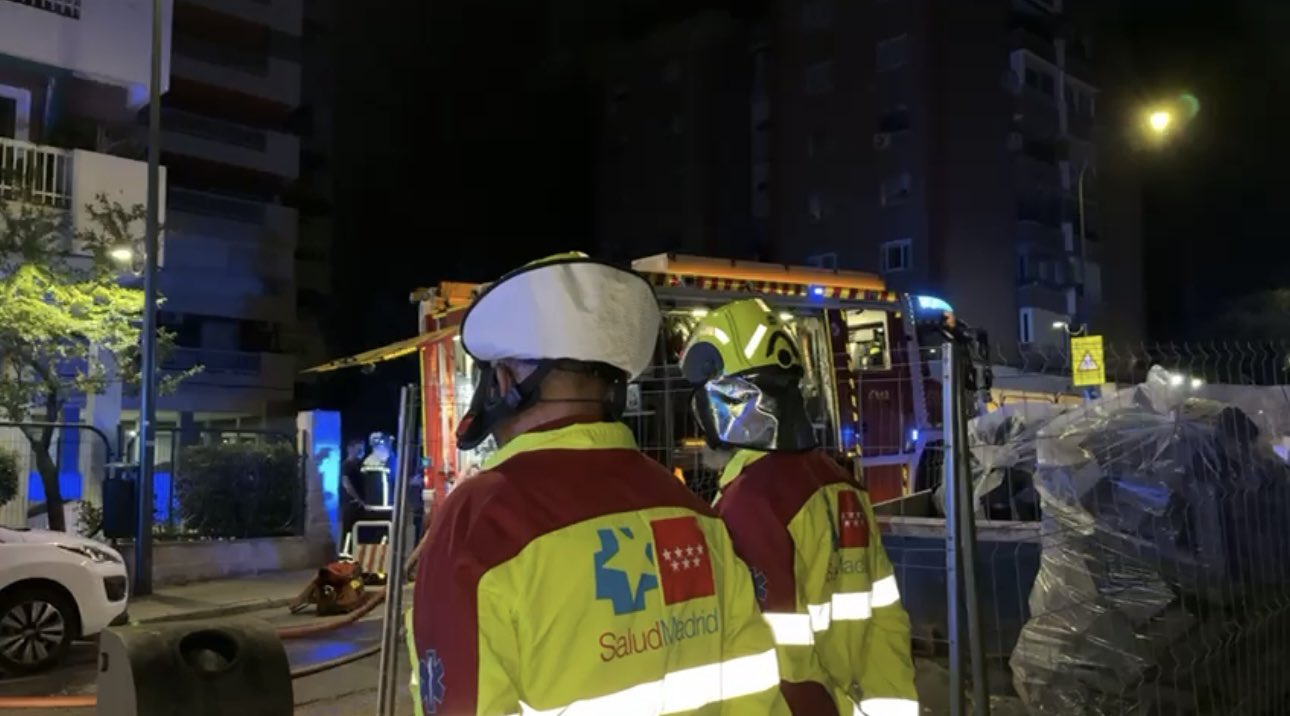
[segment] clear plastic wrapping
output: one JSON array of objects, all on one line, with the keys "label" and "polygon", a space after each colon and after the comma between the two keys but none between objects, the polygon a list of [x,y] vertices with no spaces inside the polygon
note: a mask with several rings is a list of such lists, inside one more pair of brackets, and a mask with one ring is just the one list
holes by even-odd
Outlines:
[{"label": "clear plastic wrapping", "polygon": [[1011,657],[1014,686],[1032,714],[1260,713],[1259,705],[1284,697],[1284,679],[1250,679],[1251,672],[1288,673],[1290,624],[1290,469],[1273,449],[1273,441],[1239,407],[1198,397],[1155,367],[1146,382],[1060,414],[1038,428],[1031,443],[1036,459],[1034,485],[1042,503],[1042,562],[1029,599],[1030,615]]}]

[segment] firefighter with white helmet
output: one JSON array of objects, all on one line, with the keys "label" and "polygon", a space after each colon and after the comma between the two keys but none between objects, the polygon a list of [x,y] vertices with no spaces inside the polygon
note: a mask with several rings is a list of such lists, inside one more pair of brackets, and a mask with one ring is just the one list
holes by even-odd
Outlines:
[{"label": "firefighter with white helmet", "polygon": [[661,321],[653,290],[642,277],[573,253],[524,265],[486,288],[468,310],[461,327],[461,344],[479,368],[473,401],[458,431],[459,445],[470,450],[492,435],[500,446],[477,475],[459,483],[435,513],[419,563],[407,638],[414,670],[413,694],[419,714],[711,714],[786,715],[772,633],[759,614],[752,583],[719,518],[662,467],[640,453],[628,428],[618,421],[626,403],[626,384],[650,365]]},{"label": "firefighter with white helmet", "polygon": [[919,713],[911,658],[909,619],[901,604],[892,567],[883,549],[866,492],[817,445],[800,388],[804,373],[802,354],[790,324],[780,319],[760,298],[732,302],[700,318],[681,357],[684,375],[695,388],[693,406],[711,448],[729,453],[715,506],[729,528],[737,553],[751,566],[765,617],[772,627],[779,650],[783,692],[794,714],[864,714],[868,716],[915,716]]}]

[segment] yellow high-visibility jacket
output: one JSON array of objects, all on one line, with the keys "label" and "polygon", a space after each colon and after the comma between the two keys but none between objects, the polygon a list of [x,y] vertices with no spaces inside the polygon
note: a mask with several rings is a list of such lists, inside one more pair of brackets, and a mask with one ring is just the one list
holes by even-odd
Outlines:
[{"label": "yellow high-visibility jacket", "polygon": [[726,466],[715,506],[730,530],[737,552],[752,568],[765,618],[771,625],[779,650],[783,690],[795,714],[830,713],[828,703],[833,700],[841,713],[871,716],[917,716],[919,712],[911,654],[909,619],[901,604],[893,569],[883,549],[867,495],[842,468],[821,451],[774,454],[741,449]]},{"label": "yellow high-visibility jacket", "polygon": [[414,666],[413,695],[420,714],[556,714],[602,716],[636,714],[789,715],[779,689],[777,658],[771,631],[760,616],[747,566],[737,558],[721,519],[662,467],[640,454],[626,425],[574,421],[515,438],[500,451],[481,474],[457,486],[436,513],[419,566],[409,625],[409,647]]}]

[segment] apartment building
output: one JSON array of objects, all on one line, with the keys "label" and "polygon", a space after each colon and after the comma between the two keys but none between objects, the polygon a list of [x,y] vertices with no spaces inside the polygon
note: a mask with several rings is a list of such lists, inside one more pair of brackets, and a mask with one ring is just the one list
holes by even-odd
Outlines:
[{"label": "apartment building", "polygon": [[[1125,133],[1132,119],[1102,82],[1098,62],[1114,48],[1088,2],[1053,0],[867,0],[772,0],[764,17],[743,23],[693,19],[658,30],[650,40],[625,49],[618,63],[636,82],[607,82],[601,236],[605,241],[662,250],[704,251],[879,272],[893,289],[942,295],[972,324],[986,328],[1000,346],[1056,346],[1065,344],[1064,323],[1123,340],[1140,340],[1145,329],[1138,199]],[[724,181],[749,193],[743,202],[713,201]],[[696,92],[665,91],[672,76],[677,89],[697,83]],[[737,144],[744,153],[734,160],[720,153]],[[693,132],[693,116],[708,120],[705,131]]]},{"label": "apartment building", "polygon": [[[152,4],[149,0],[123,0],[111,4],[78,0],[0,0],[0,196],[4,196],[7,181],[19,181],[18,169],[24,169],[22,181],[29,183],[29,199],[50,208],[69,212],[74,229],[85,226],[86,208],[100,193],[124,205],[145,204],[147,197],[147,166],[134,151],[121,151],[110,139],[115,128],[132,121],[147,101],[150,80]],[[114,425],[121,406],[119,386],[104,396],[73,396],[63,416],[64,421]],[[163,49],[169,49],[171,2],[163,2]],[[163,88],[169,77],[169,64],[163,52]],[[167,194],[162,186],[161,199],[164,208]],[[141,236],[144,226],[133,227]]]},{"label": "apartment building", "polygon": [[942,294],[968,321],[985,328],[1002,344],[1061,345],[1066,335],[1056,324],[1082,325],[1120,339],[1139,339],[1144,329],[1140,238],[1136,219],[1121,206],[1105,207],[1107,172],[1098,168],[1106,151],[1099,128],[1110,113],[1094,67],[1093,19],[1057,0],[1004,0],[847,3],[836,0],[792,0],[778,4],[774,21],[775,70],[770,80],[773,161],[770,166],[774,232],[785,259],[878,270],[894,289]]},{"label": "apartment building", "polygon": [[668,251],[715,255],[759,255],[764,226],[755,219],[748,184],[754,161],[764,161],[764,146],[754,152],[753,132],[765,130],[765,116],[750,118],[749,103],[754,77],[748,72],[750,25],[720,10],[710,10],[611,45],[604,69],[605,94],[597,166],[597,233],[602,254],[617,261]]},{"label": "apartment building", "polygon": [[[301,174],[289,198],[299,211],[299,235],[295,251],[296,321],[290,336],[290,346],[301,368],[320,364],[332,357],[338,326],[332,318],[337,314],[333,295],[334,235],[332,212],[334,189],[333,163],[336,37],[334,33],[337,7],[333,0],[310,0],[305,4],[302,41],[302,96],[295,123],[302,136]],[[296,403],[301,409],[329,404],[317,391],[318,374],[297,374],[295,390]]]},{"label": "apartment building", "polygon": [[[293,355],[297,316],[296,255],[300,234],[300,212],[288,202],[292,185],[301,177],[301,143],[296,112],[302,102],[302,66],[303,0],[174,0],[170,87],[163,98],[162,159],[168,170],[168,203],[165,219],[165,246],[160,284],[165,300],[159,322],[176,333],[178,349],[162,368],[181,369],[200,364],[204,370],[158,401],[159,422],[182,426],[210,424],[260,426],[269,418],[292,415],[297,362]],[[137,404],[127,398],[125,418]]]}]

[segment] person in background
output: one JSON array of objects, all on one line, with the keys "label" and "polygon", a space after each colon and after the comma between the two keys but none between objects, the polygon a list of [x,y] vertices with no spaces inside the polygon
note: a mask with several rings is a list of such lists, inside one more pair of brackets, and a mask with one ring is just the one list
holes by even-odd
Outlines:
[{"label": "person in background", "polygon": [[346,548],[355,522],[361,520],[366,508],[365,483],[362,472],[364,453],[364,440],[350,440],[346,447],[346,455],[342,462],[340,471],[342,531],[341,536],[342,551]]},{"label": "person in background", "polygon": [[660,312],[651,285],[637,274],[593,261],[584,254],[567,254],[526,265],[490,285],[469,308],[461,326],[461,345],[481,370],[472,404],[457,429],[458,445],[470,451],[492,435],[499,446],[478,475],[462,480],[435,511],[418,567],[413,606],[406,618],[416,714],[487,716],[515,714],[786,716],[772,634],[758,611],[752,583],[717,515],[660,465],[641,453],[622,418],[628,383],[650,366],[660,328]]},{"label": "person in background", "polygon": [[778,317],[761,299],[732,302],[705,315],[696,325],[681,360],[684,376],[695,388],[692,404],[710,448],[730,456],[720,477],[715,507],[728,527],[738,555],[751,566],[763,612],[774,633],[778,649],[783,692],[795,716],[920,716],[911,657],[910,622],[901,603],[893,568],[885,554],[867,494],[829,455],[819,448],[800,388],[805,365],[792,325]]}]

